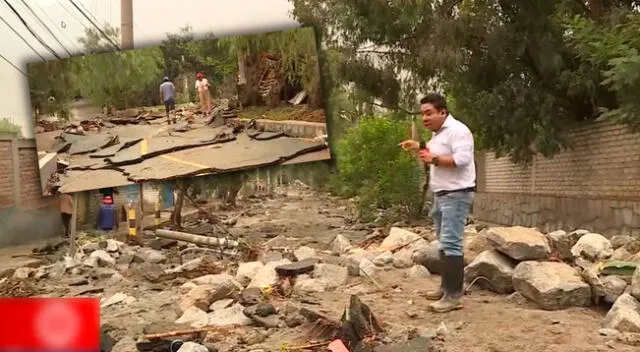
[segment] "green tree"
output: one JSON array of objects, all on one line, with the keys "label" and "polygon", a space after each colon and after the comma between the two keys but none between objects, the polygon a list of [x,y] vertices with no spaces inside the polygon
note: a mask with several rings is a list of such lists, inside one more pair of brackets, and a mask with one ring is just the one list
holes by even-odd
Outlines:
[{"label": "green tree", "polygon": [[338,143],[336,148],[339,186],[339,193],[348,196],[357,196],[361,214],[365,219],[373,215],[375,210],[379,208],[387,209],[395,207],[406,215],[415,215],[421,208],[421,196],[419,192],[421,171],[414,156],[398,147],[398,143],[406,139],[410,125],[405,122],[399,122],[384,118],[376,118],[370,117],[362,120],[359,124],[348,129],[343,137]]},{"label": "green tree", "polygon": [[622,0],[577,2],[573,0],[455,1],[405,0],[397,1],[291,0],[294,5],[294,17],[302,23],[316,23],[322,28],[325,45],[342,53],[339,64],[341,81],[335,84],[351,83],[358,99],[363,102],[408,110],[415,109],[415,93],[436,88],[443,90],[455,100],[455,113],[467,122],[477,135],[479,148],[490,148],[519,162],[528,162],[536,151],[549,157],[566,146],[566,131],[577,123],[596,119],[602,112],[632,126],[639,120],[637,107],[639,74],[637,54],[637,1]]},{"label": "green tree", "polygon": [[54,60],[43,62],[34,62],[27,65],[28,80],[31,104],[37,118],[41,115],[55,114],[59,117],[65,120],[69,118],[69,106],[74,96],[75,90],[71,67],[71,63],[69,59]]}]

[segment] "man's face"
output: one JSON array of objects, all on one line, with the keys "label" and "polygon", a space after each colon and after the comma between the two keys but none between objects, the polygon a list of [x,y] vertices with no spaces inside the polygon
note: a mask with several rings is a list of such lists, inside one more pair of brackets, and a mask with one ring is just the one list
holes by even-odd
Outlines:
[{"label": "man's face", "polygon": [[432,131],[438,131],[444,122],[447,116],[447,111],[444,109],[439,110],[435,108],[431,103],[421,104],[421,109],[423,124],[426,128]]}]

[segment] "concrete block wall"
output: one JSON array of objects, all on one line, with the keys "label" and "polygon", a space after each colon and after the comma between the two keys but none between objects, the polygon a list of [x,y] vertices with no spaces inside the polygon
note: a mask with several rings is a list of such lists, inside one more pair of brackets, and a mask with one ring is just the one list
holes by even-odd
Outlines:
[{"label": "concrete block wall", "polygon": [[482,165],[479,169],[478,179],[484,181],[479,185],[473,213],[478,219],[498,224],[536,226],[549,230],[583,228],[608,235],[625,234],[640,234],[640,134],[631,133],[626,127],[606,122],[600,122],[582,126],[571,131],[569,138],[572,148],[551,158],[537,156],[530,167],[524,168],[512,164],[505,158],[496,158],[492,152],[480,153]]},{"label": "concrete block wall", "polygon": [[[283,132],[292,137],[307,138],[314,138],[321,135],[327,134],[327,127],[326,123],[322,123],[302,121],[298,121],[288,120],[280,121],[264,119],[259,119],[255,121],[258,128],[264,128],[265,131],[272,132]],[[234,120],[239,120],[246,124],[250,120],[246,119],[240,119],[234,118]]]}]

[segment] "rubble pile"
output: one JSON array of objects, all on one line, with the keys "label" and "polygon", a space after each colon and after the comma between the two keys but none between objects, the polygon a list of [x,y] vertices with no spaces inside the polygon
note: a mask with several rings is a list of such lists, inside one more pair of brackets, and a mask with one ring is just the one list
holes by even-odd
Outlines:
[{"label": "rubble pile", "polygon": [[[40,294],[43,286],[66,286],[65,296],[97,295],[101,300],[103,319],[115,325],[107,330],[114,342],[109,351],[295,351],[444,351],[445,342],[464,324],[441,320],[430,328],[410,328],[408,320],[420,318],[423,302],[414,302],[413,292],[388,282],[389,274],[418,288],[444,270],[439,259],[437,234],[429,227],[409,227],[373,228],[363,241],[356,241],[349,231],[356,225],[339,228],[336,236],[321,242],[306,241],[276,233],[260,244],[257,257],[239,263],[240,256],[228,256],[198,249],[236,248],[243,239],[221,240],[187,225],[183,230],[198,234],[159,229],[145,234],[145,246],[131,246],[114,239],[83,238],[75,254],[38,267],[19,267],[0,283],[0,292],[15,292],[27,296]],[[551,312],[573,307],[610,306],[598,333],[613,341],[634,346],[640,344],[640,269],[640,239],[632,236],[615,236],[611,239],[585,230],[543,232],[525,227],[484,227],[468,225],[464,237],[466,291],[472,299],[478,289],[485,289],[504,296],[505,300]],[[402,330],[388,323],[385,311],[376,300],[390,298],[406,302],[410,308],[400,312],[407,321]],[[194,249],[195,258],[182,262],[182,254],[188,249]],[[120,327],[118,317],[126,318],[131,327]],[[327,300],[337,301],[338,308],[328,306]],[[238,228],[263,224],[243,225],[240,218]]]}]

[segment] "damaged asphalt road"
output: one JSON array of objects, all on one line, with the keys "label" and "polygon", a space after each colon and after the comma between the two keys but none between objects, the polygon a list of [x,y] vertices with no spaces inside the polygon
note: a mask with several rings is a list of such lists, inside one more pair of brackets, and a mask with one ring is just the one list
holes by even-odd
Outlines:
[{"label": "damaged asphalt road", "polygon": [[48,147],[47,152],[58,152],[58,158],[68,163],[65,174],[54,174],[53,182],[61,187],[60,192],[67,193],[151,181],[161,181],[181,177],[231,171],[294,162],[298,157],[302,161],[325,160],[330,158],[328,147],[321,141],[290,137],[281,132],[268,132],[246,127],[235,122],[219,124],[209,124],[209,118],[199,113],[185,110],[180,113],[187,120],[168,125],[163,114],[153,113],[140,118],[123,117],[105,122],[99,119],[83,122],[87,128],[66,129],[62,134],[45,133],[36,135],[37,145]]}]

